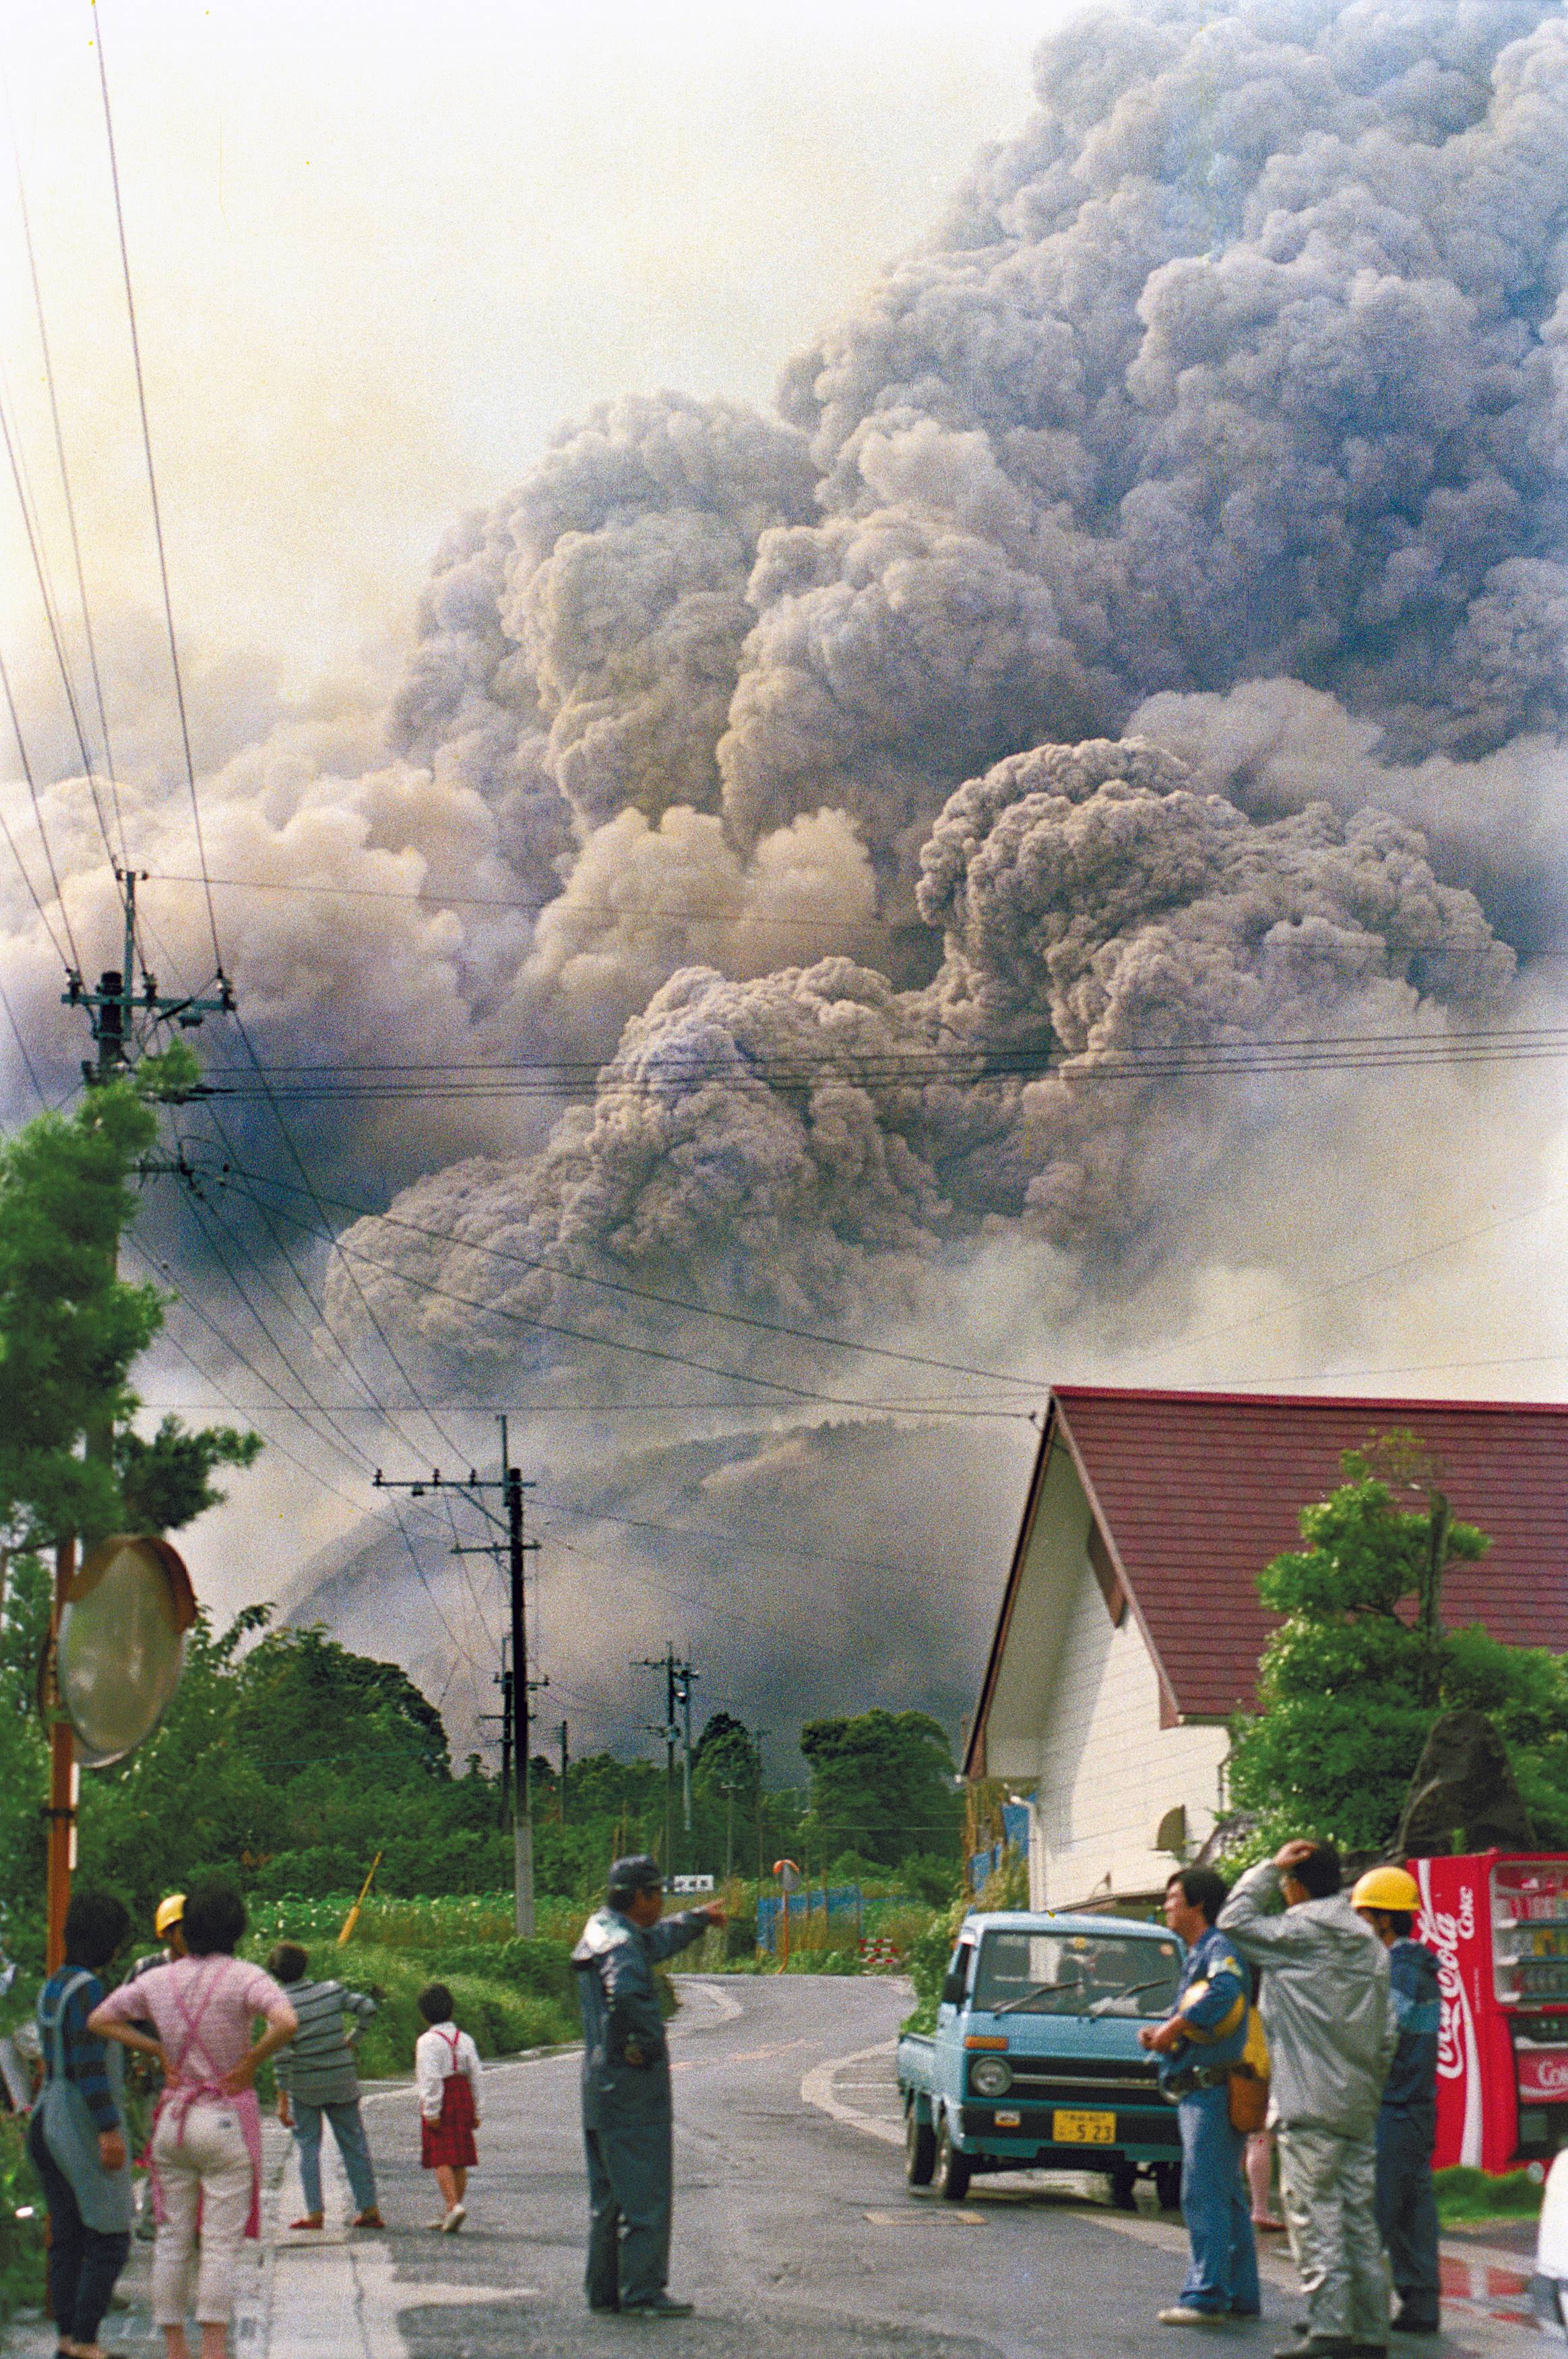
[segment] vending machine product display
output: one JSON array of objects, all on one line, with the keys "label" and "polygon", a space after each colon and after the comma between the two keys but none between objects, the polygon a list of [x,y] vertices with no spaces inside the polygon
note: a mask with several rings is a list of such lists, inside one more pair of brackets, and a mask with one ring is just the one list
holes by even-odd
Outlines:
[{"label": "vending machine product display", "polygon": [[1423,1899],[1415,1932],[1438,1956],[1443,2004],[1437,2087],[1436,2168],[1463,2163],[1495,2172],[1551,2157],[1568,2143],[1568,1855],[1488,1853],[1409,1862]]}]

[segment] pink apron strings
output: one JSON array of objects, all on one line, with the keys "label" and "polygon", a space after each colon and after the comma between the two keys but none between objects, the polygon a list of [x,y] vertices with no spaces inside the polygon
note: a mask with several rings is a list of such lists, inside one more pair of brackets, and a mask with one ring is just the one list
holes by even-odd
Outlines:
[{"label": "pink apron strings", "polygon": [[[177,2081],[171,2085],[167,2083],[154,2112],[153,2138],[166,2110],[173,2109],[177,2126],[176,2146],[183,2145],[188,2116],[192,2104],[204,2101],[232,2106],[239,2120],[252,2166],[252,2201],[244,2233],[251,2239],[260,2234],[259,2193],[262,2162],[259,2109],[254,2087],[232,2096],[222,2087],[213,2059],[200,2039],[200,2029],[210,2003],[227,1978],[232,1959],[221,1955],[216,1973],[207,1978],[193,2013],[178,1981],[172,1993],[185,2024],[185,2037],[177,2056],[171,2055]],[[163,2218],[162,2191],[156,2165],[149,2169],[157,2218]],[[187,2078],[186,2066],[195,2049],[206,2068],[205,2077]]]}]

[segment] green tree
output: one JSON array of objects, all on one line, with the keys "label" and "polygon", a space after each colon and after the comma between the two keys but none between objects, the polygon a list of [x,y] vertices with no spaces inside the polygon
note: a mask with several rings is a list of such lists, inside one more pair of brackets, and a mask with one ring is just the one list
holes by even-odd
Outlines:
[{"label": "green tree", "polygon": [[708,1717],[693,1753],[694,1779],[710,1787],[730,1783],[755,1783],[759,1771],[758,1748],[754,1738],[744,1723],[725,1711],[717,1711]]},{"label": "green tree", "polygon": [[799,1745],[811,1769],[810,1800],[801,1836],[818,1857],[830,1861],[849,1853],[870,1864],[892,1866],[920,1855],[956,1856],[962,1812],[948,1741],[938,1722],[924,1712],[875,1708],[858,1716],[819,1720],[803,1727]]},{"label": "green tree", "polygon": [[26,1923],[42,1908],[47,1740],[36,1710],[37,1673],[49,1632],[53,1577],[38,1552],[72,1535],[89,1543],[116,1529],[178,1530],[222,1497],[211,1478],[220,1464],[249,1465],[261,1446],[259,1437],[225,1427],[192,1432],[168,1417],[149,1440],[137,1433],[131,1365],[162,1327],[166,1303],[156,1287],[122,1280],[117,1272],[118,1246],[137,1209],[132,1180],[157,1136],[157,1104],[189,1092],[198,1071],[189,1049],[178,1045],[124,1078],[93,1086],[70,1117],[47,1112],[0,1146],[0,1897]]},{"label": "green tree", "polygon": [[125,1283],[114,1274],[118,1244],[135,1210],[128,1177],[156,1137],[156,1118],[145,1097],[127,1082],[91,1090],[71,1117],[43,1114],[0,1148],[0,1518],[14,1545],[44,1545],[73,1532],[90,1537],[111,1530],[118,1521],[121,1493],[108,1452],[84,1453],[87,1439],[129,1422],[136,1402],[127,1379],[131,1364],[159,1330],[164,1309],[156,1287]]},{"label": "green tree", "polygon": [[264,1447],[260,1435],[227,1427],[189,1430],[178,1417],[168,1414],[149,1440],[127,1425],[114,1435],[111,1452],[121,1499],[121,1516],[127,1529],[141,1533],[161,1533],[179,1529],[226,1496],[212,1484],[211,1476],[218,1465],[249,1466]]},{"label": "green tree", "polygon": [[334,1894],[355,1888],[378,1851],[384,1854],[377,1885],[386,1892],[448,1892],[501,1887],[510,1873],[510,1844],[501,1829],[495,1784],[475,1765],[453,1777],[445,1728],[437,1711],[398,1667],[354,1654],[317,1628],[268,1630],[269,1607],[251,1606],[219,1635],[203,1615],[191,1634],[185,1675],[157,1734],[124,1762],[98,1774],[83,1789],[80,1851],[84,1870],[119,1887],[145,1915],[158,1895],[206,1866],[235,1871],[252,1891]]},{"label": "green tree", "polygon": [[117,1276],[117,1248],[137,1209],[130,1180],[157,1137],[157,1103],[190,1090],[198,1071],[188,1049],[178,1046],[143,1061],[133,1076],[92,1087],[70,1117],[46,1112],[0,1147],[0,1538],[18,1550],[37,1549],[74,1533],[88,1542],[117,1528],[177,1529],[222,1497],[210,1480],[218,1464],[249,1464],[261,1446],[259,1438],[224,1427],[194,1433],[168,1418],[150,1441],[133,1430],[138,1401],[128,1377],[132,1364],[162,1328],[166,1302],[155,1286],[127,1282]]},{"label": "green tree", "polygon": [[1541,1840],[1557,1843],[1568,1836],[1568,1671],[1546,1650],[1508,1647],[1478,1625],[1455,1634],[1424,1626],[1422,1610],[1443,1556],[1477,1562],[1491,1543],[1474,1527],[1452,1521],[1435,1495],[1411,1506],[1411,1486],[1381,1470],[1419,1463],[1419,1444],[1402,1434],[1341,1459],[1346,1480],[1326,1500],[1302,1508],[1298,1521],[1305,1548],[1276,1557],[1259,1577],[1260,1598],[1282,1618],[1260,1659],[1259,1713],[1239,1716],[1233,1726],[1228,1790],[1235,1806],[1259,1817],[1259,1842],[1270,1848],[1289,1834],[1312,1833],[1355,1852],[1378,1850],[1392,1840],[1415,1765],[1438,1712],[1464,1705],[1489,1712],[1502,1735]]}]

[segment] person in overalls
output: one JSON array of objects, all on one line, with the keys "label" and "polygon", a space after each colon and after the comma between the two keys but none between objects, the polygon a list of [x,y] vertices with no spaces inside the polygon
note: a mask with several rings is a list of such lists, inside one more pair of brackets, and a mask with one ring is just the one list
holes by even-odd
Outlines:
[{"label": "person in overalls", "polygon": [[693,1944],[725,1918],[719,1903],[685,1912],[661,1925],[664,1875],[655,1859],[644,1854],[618,1859],[611,1867],[606,1905],[590,1919],[573,1953],[585,2038],[580,2094],[591,2210],[585,2290],[590,2310],[659,2316],[689,2315],[692,2304],[672,2300],[666,2290],[672,2217],[672,2114],[668,2051],[653,1971],[654,1964]]},{"label": "person in overalls", "polygon": [[[192,1883],[183,1917],[188,1954],[121,1987],[94,2009],[88,2027],[162,2060],[166,2074],[152,2139],[152,2178],[157,2221],[152,2277],[154,2321],[165,2332],[168,2359],[189,2359],[185,2319],[192,2305],[200,2331],[202,2359],[224,2359],[241,2239],[260,2236],[261,2127],[254,2086],[256,2069],[294,2036],[297,2018],[284,1992],[268,1973],[232,1954],[247,1926],[243,1900],[229,1879],[215,1875]],[[135,2027],[142,2018],[155,2023],[156,2039]],[[267,2029],[253,2042],[255,2017],[265,2017]]]},{"label": "person in overalls", "polygon": [[121,2056],[88,2030],[89,2017],[104,1995],[99,1976],[131,1933],[131,1919],[124,1905],[112,1894],[79,1886],[70,1904],[64,1925],[65,1962],[46,1982],[38,1999],[37,2018],[46,2080],[28,2127],[27,2151],[43,2187],[49,2218],[48,2284],[61,2359],[104,2359],[97,2333],[129,2251],[133,2202],[121,2102]]}]

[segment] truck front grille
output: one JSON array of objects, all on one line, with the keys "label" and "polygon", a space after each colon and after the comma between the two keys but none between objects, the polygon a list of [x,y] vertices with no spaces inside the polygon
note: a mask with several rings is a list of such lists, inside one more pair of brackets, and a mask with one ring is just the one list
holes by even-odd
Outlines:
[{"label": "truck front grille", "polygon": [[1156,2069],[1138,2063],[1093,2060],[1036,2060],[1009,2056],[1013,2079],[1008,2099],[1067,2108],[1087,2109],[1150,2104],[1162,2105]]}]

